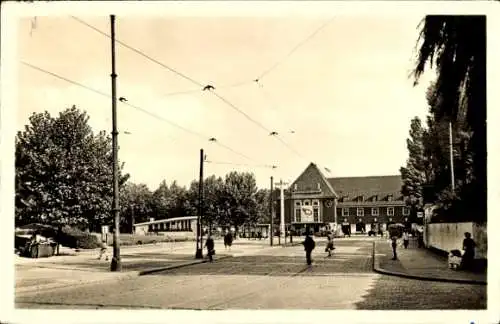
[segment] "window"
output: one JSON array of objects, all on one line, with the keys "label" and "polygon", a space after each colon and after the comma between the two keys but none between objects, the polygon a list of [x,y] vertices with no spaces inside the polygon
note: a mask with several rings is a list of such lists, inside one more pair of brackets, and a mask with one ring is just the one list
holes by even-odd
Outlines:
[{"label": "window", "polygon": [[378,195],[376,195],[372,197],[372,201],[377,201],[378,199]]},{"label": "window", "polygon": [[348,200],[348,196],[344,196],[343,198],[342,196],[342,202],[347,202]]},{"label": "window", "polygon": [[359,196],[359,200],[360,202],[364,202],[364,195],[360,195],[362,196]]},{"label": "window", "polygon": [[297,191],[298,189],[298,185],[296,184],[294,184],[294,191]]},{"label": "window", "polygon": [[321,184],[319,183],[317,183],[317,189],[320,190],[321,190]]},{"label": "window", "polygon": [[302,203],[306,206],[309,206],[310,205],[310,201],[308,200],[306,200]]},{"label": "window", "polygon": [[296,208],[295,211],[295,222],[299,223],[301,220],[301,212],[299,208]]},{"label": "window", "polygon": [[388,207],[387,210],[387,215],[389,216],[393,216],[394,214],[394,207]]},{"label": "window", "polygon": [[388,195],[387,200],[388,201],[393,201],[393,195]]},{"label": "window", "polygon": [[302,201],[299,200],[295,201],[295,206],[296,206],[300,207],[301,206],[301,202]]},{"label": "window", "polygon": [[379,208],[377,207],[375,207],[371,209],[371,214],[374,216],[378,216],[379,214]]},{"label": "window", "polygon": [[357,216],[364,216],[364,208],[357,208]]},{"label": "window", "polygon": [[314,223],[315,222],[320,222],[320,216],[319,207],[314,207],[313,212]]},{"label": "window", "polygon": [[349,208],[343,208],[342,211],[342,216],[349,216]]},{"label": "window", "polygon": [[403,207],[403,215],[407,216],[410,215],[410,209],[407,207]]}]

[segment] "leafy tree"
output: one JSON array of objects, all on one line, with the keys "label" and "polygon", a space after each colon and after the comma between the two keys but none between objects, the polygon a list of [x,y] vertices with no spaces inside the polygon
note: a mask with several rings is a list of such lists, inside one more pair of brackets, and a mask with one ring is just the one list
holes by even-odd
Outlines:
[{"label": "leafy tree", "polygon": [[176,181],[173,181],[170,186],[169,186],[165,180],[163,180],[153,194],[152,201],[153,199],[153,208],[154,214],[157,219],[164,219],[168,218],[181,217],[186,215],[186,209],[185,202],[187,198],[187,192],[186,188],[178,185]]},{"label": "leafy tree", "polygon": [[[20,225],[35,222],[50,224],[65,224],[78,226],[84,228],[97,229],[101,224],[109,222],[112,218],[111,212],[112,192],[112,160],[111,139],[104,131],[95,135],[88,124],[89,116],[74,106],[60,113],[55,119],[47,112],[32,115],[24,131],[18,132],[16,139],[16,159],[15,163],[16,179],[16,224]],[[120,184],[124,184],[129,176],[120,174]]]},{"label": "leafy tree", "polygon": [[240,173],[233,171],[226,175],[224,190],[221,196],[223,203],[223,212],[221,221],[227,225],[232,225],[237,229],[246,223],[253,223],[257,222],[257,203],[255,197],[257,190],[256,181],[254,175],[251,173]]},{"label": "leafy tree", "polygon": [[140,184],[128,183],[121,188],[120,197],[121,216],[122,222],[126,226],[127,231],[132,232],[133,226],[136,222],[143,222],[148,221],[152,213],[153,202],[152,201],[152,193],[145,184]]},{"label": "leafy tree", "polygon": [[428,62],[431,67],[435,64],[438,75],[435,85],[434,97],[440,104],[433,104],[433,114],[435,123],[446,122],[459,123],[462,115],[467,127],[459,127],[460,131],[465,131],[462,145],[467,146],[464,160],[464,173],[468,173],[466,186],[458,189],[461,201],[469,201],[464,205],[469,213],[473,213],[478,221],[486,221],[486,17],[469,15],[463,16],[438,16],[432,15],[425,18],[421,31],[419,40],[420,44],[419,54],[414,72],[415,84],[426,68]]},{"label": "leafy tree", "polygon": [[256,212],[257,220],[259,223],[263,223],[267,224],[271,221],[269,205],[270,201],[270,190],[268,189],[260,189],[256,192],[255,196],[256,204]]}]

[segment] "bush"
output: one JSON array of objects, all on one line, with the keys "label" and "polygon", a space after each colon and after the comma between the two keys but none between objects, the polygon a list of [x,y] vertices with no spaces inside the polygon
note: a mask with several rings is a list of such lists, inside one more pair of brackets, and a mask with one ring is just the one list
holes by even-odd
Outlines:
[{"label": "bush", "polygon": [[86,233],[78,229],[67,226],[62,228],[62,232],[57,239],[58,243],[64,246],[71,248],[78,249],[78,248],[83,249],[92,249],[100,247],[100,242],[98,238],[90,233]]}]

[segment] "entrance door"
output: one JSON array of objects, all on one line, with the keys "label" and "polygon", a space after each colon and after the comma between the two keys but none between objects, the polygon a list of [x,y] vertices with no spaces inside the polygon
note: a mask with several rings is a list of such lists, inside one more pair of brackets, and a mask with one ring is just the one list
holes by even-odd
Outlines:
[{"label": "entrance door", "polygon": [[356,232],[358,232],[365,233],[366,229],[366,226],[364,222],[360,222],[356,223]]}]

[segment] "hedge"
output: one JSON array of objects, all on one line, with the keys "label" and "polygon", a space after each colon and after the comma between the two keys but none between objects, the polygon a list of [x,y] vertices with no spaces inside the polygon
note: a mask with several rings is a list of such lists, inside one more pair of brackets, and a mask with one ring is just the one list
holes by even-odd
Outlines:
[{"label": "hedge", "polygon": [[57,241],[60,244],[67,247],[77,249],[92,249],[100,247],[100,243],[99,239],[95,236],[89,233],[84,232],[77,229],[67,226],[62,228],[62,233],[58,235]]}]

